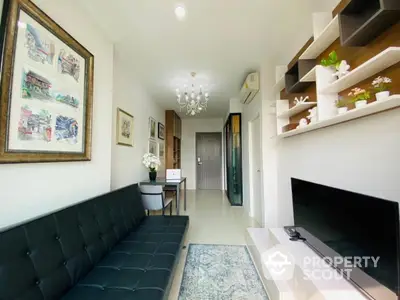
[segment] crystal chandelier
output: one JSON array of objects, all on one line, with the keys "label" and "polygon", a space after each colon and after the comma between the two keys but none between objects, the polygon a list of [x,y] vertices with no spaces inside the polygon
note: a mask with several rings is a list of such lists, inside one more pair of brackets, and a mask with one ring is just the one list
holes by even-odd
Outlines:
[{"label": "crystal chandelier", "polygon": [[206,111],[209,98],[209,92],[203,92],[203,87],[200,85],[198,92],[195,91],[194,81],[195,79],[196,73],[192,71],[191,75],[193,79],[193,82],[191,86],[191,90],[189,90],[187,85],[185,85],[183,91],[178,88],[176,90],[177,101],[180,107],[180,111],[186,108],[186,114],[193,116],[202,112],[202,111]]}]

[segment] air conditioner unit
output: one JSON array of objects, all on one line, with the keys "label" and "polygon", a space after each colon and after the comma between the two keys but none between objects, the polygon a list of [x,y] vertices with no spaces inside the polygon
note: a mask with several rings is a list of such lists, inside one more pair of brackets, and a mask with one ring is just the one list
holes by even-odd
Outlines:
[{"label": "air conditioner unit", "polygon": [[240,94],[240,99],[243,104],[249,104],[253,99],[258,92],[259,90],[259,73],[255,72],[248,75],[244,83],[243,84]]}]

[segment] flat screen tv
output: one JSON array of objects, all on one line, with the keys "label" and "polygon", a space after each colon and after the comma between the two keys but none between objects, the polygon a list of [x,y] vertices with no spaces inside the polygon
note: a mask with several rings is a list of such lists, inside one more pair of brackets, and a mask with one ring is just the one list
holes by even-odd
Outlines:
[{"label": "flat screen tv", "polygon": [[[331,260],[338,256],[345,257],[380,257],[376,269],[372,264],[353,269],[350,274],[349,281],[371,299],[384,300],[400,300],[399,286],[400,274],[399,260],[400,256],[399,235],[399,206],[398,202],[389,201],[334,188],[292,178],[292,190],[295,228],[304,239],[306,244],[322,257],[327,257]],[[337,269],[345,269],[343,265],[337,265]]]}]

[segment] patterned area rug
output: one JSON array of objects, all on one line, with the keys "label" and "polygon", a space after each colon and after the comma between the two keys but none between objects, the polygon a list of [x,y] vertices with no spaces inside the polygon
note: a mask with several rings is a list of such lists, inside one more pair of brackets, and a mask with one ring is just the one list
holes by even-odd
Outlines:
[{"label": "patterned area rug", "polygon": [[180,290],[179,300],[245,300],[252,299],[269,300],[251,258],[246,246],[220,245],[190,244],[189,247]]}]

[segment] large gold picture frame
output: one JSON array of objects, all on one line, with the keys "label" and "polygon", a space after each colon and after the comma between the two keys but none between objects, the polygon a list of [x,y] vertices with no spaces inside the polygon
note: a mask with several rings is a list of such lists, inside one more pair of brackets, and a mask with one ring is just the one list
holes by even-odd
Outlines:
[{"label": "large gold picture frame", "polygon": [[3,43],[0,102],[0,163],[23,163],[46,162],[79,161],[91,160],[92,117],[93,93],[94,56],[39,8],[29,0],[6,0],[3,8],[2,27]]}]

